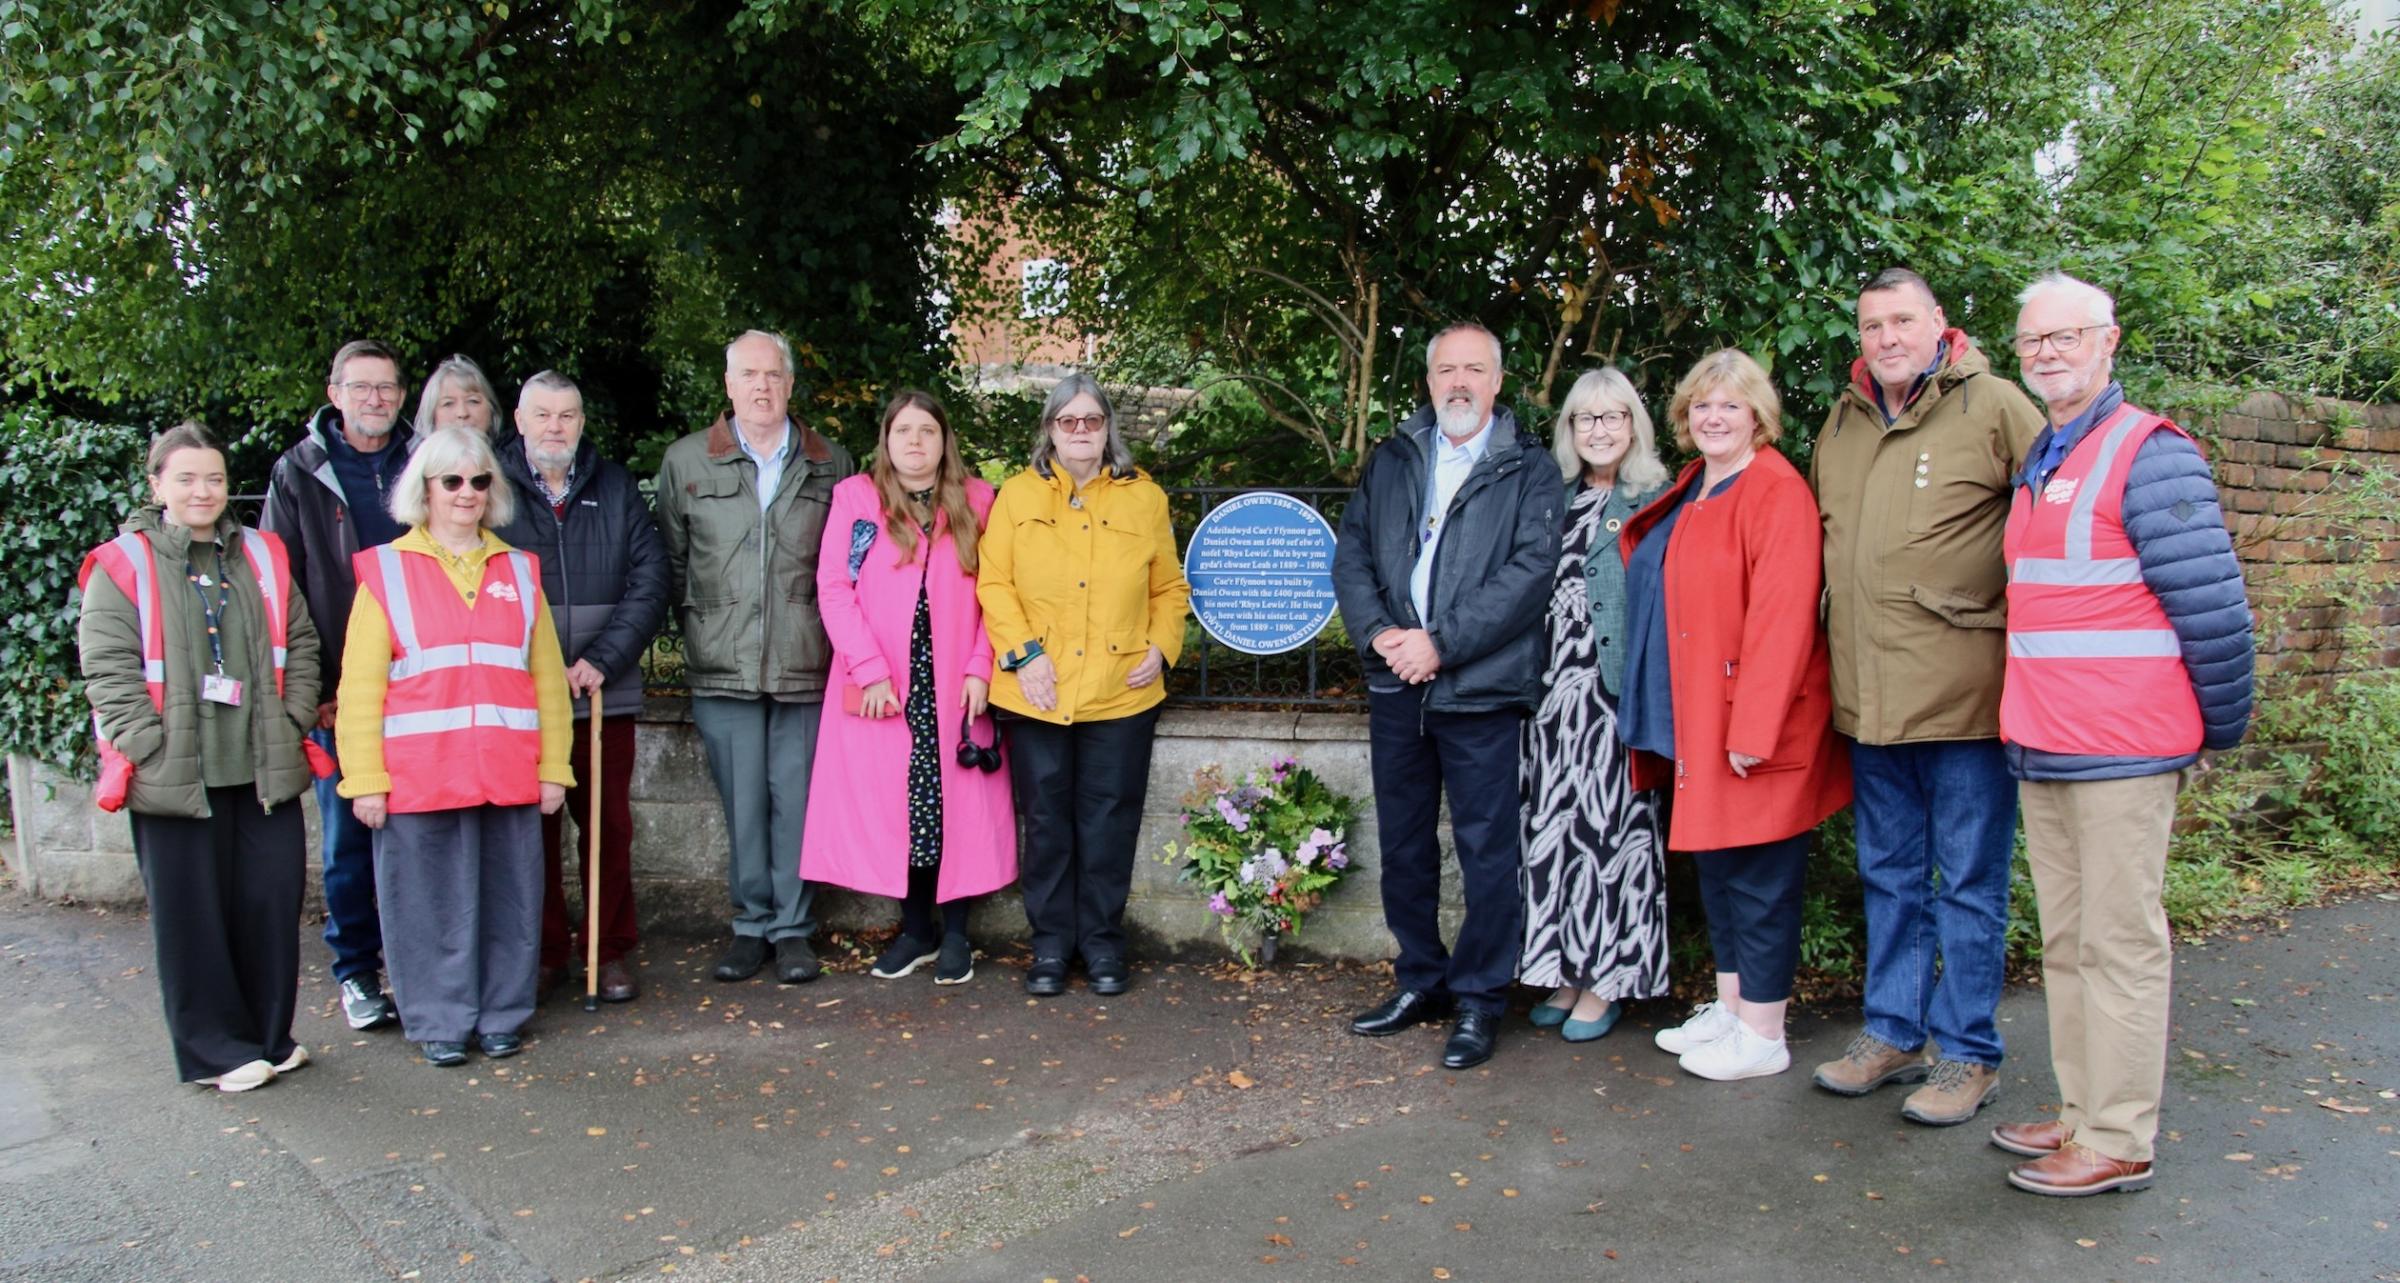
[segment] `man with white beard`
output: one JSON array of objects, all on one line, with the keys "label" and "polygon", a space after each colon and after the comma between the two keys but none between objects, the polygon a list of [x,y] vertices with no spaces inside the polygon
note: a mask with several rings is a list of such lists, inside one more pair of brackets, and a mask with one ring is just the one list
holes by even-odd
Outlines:
[{"label": "man with white beard", "polygon": [[[495,452],[518,497],[513,520],[496,532],[506,543],[537,556],[543,592],[558,628],[576,720],[601,715],[602,761],[597,781],[590,765],[588,727],[574,734],[571,762],[577,784],[568,787],[566,807],[580,831],[592,822],[591,788],[600,789],[600,878],[595,888],[587,860],[575,859],[587,904],[596,894],[600,906],[598,998],[626,1002],[639,994],[630,956],[638,940],[630,870],[632,825],[629,802],[638,714],[643,703],[642,657],[663,623],[671,579],[666,550],[632,475],[585,440],[584,402],[574,381],[547,369],[524,382],[514,415],[521,449],[503,445]],[[542,817],[546,875],[541,934],[539,992],[547,993],[584,952],[565,906],[560,814]]]},{"label": "man with white beard", "polygon": [[2039,913],[2052,1059],[2062,1103],[2055,1117],[1995,1128],[1992,1144],[2030,1159],[2008,1174],[2016,1189],[2058,1197],[2137,1189],[2150,1184],[2168,1038],[2171,947],[2161,893],[2178,787],[2202,754],[2238,744],[2252,708],[2253,622],[2209,467],[2183,429],[2128,402],[2112,371],[2120,335],[2110,295],[2083,281],[2051,272],[2025,289],[2014,339],[2024,384],[2046,407],[2049,424],[2033,441],[2016,482],[2003,546],[2007,573],[2007,649],[1999,725],[2009,769],[2016,777]]},{"label": "man with white beard", "polygon": [[[1399,943],[1394,995],[1352,1021],[1357,1035],[1383,1036],[1457,1013],[1442,1061],[1455,1071],[1488,1061],[1516,967],[1524,912],[1520,875],[1518,754],[1521,723],[1540,700],[1545,641],[1542,623],[1560,550],[1563,484],[1547,442],[1520,429],[1510,410],[1495,405],[1503,380],[1501,343],[1484,327],[1465,322],[1439,332],[1427,348],[1428,401],[1373,454],[1343,515],[1333,577],[1344,624],[1361,655],[1369,686],[1371,759],[1381,848],[1381,898],[1388,926]],[[1466,909],[1454,942],[1445,950],[1439,926],[1441,855],[1435,828],[1446,787]]]}]

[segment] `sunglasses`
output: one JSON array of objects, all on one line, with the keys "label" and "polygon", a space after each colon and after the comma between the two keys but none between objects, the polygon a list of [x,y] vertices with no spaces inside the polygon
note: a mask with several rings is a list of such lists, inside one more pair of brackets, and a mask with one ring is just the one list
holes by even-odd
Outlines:
[{"label": "sunglasses", "polygon": [[987,773],[998,771],[1002,764],[997,733],[989,746],[977,743],[974,737],[972,716],[961,715],[960,740],[955,754],[959,766],[977,769]]},{"label": "sunglasses", "polygon": [[469,477],[456,474],[445,474],[435,479],[445,492],[453,493],[470,484],[476,492],[487,492],[493,483],[493,475],[487,471]]}]

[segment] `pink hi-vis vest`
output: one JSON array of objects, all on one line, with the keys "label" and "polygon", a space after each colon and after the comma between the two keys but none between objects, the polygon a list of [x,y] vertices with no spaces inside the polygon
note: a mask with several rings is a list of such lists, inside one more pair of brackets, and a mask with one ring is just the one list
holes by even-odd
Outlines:
[{"label": "pink hi-vis vest", "polygon": [[381,727],[385,762],[392,784],[388,804],[392,812],[414,813],[487,805],[525,805],[539,803],[540,716],[529,660],[540,600],[538,568],[532,555],[518,551],[487,558],[473,603],[465,601],[436,557],[403,553],[388,544],[355,555],[357,583],[383,608],[393,645]]},{"label": "pink hi-vis vest", "polygon": [[[165,636],[153,551],[145,535],[128,532],[91,550],[83,560],[77,577],[78,588],[86,589],[95,568],[106,573],[119,590],[135,604],[140,634],[145,685],[154,708],[163,712],[166,671]],[[260,590],[269,632],[276,695],[281,696],[284,688],[291,582],[288,555],[280,537],[245,526],[241,529],[243,550]],[[94,726],[104,764],[118,755],[95,714]]]},{"label": "pink hi-vis vest", "polygon": [[2100,756],[2171,757],[2197,752],[2204,738],[2201,713],[2172,623],[2141,576],[2139,561],[2123,527],[2122,502],[2127,476],[2141,444],[2156,430],[2189,436],[2166,419],[2127,404],[2087,433],[2037,494],[2030,485],[2016,488],[2004,540],[2008,585],[2007,655],[2000,724],[2005,741],[2045,752]]}]

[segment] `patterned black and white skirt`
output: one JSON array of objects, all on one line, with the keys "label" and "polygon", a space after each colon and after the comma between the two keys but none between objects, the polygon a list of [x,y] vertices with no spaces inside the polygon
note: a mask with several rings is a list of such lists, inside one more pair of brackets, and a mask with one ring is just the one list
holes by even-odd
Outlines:
[{"label": "patterned black and white skirt", "polygon": [[1617,738],[1615,705],[1600,681],[1583,567],[1598,532],[1601,491],[1577,495],[1575,521],[1566,534],[1546,622],[1549,642],[1544,695],[1535,716],[1526,721],[1521,746],[1523,883],[1527,923],[1519,977],[1528,986],[1584,988],[1609,1001],[1661,996],[1669,987],[1662,800],[1658,792],[1631,788],[1630,751]]}]

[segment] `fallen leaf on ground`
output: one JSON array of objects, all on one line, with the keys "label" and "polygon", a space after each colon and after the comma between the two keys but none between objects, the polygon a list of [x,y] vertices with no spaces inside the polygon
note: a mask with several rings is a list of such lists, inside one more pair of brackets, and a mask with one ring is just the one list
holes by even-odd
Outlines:
[{"label": "fallen leaf on ground", "polygon": [[1240,1070],[1234,1070],[1227,1075],[1226,1081],[1235,1088],[1246,1090],[1256,1085],[1254,1080]]}]

